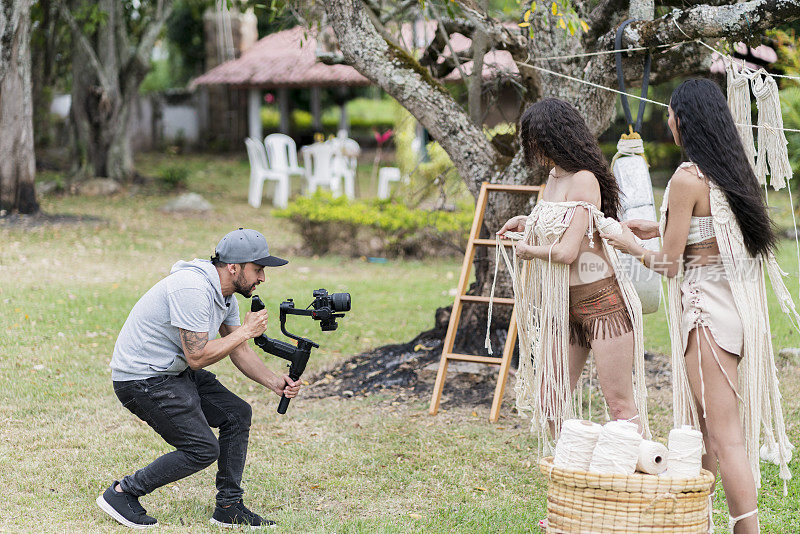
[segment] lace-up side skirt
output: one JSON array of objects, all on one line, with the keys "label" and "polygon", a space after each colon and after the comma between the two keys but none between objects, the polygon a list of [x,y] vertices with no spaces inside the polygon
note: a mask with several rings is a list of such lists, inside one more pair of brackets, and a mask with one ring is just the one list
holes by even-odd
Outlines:
[{"label": "lace-up side skirt", "polygon": [[681,323],[681,330],[684,346],[687,346],[689,333],[698,326],[706,326],[717,345],[729,353],[741,355],[743,344],[743,329],[741,319],[737,310],[731,288],[722,264],[710,264],[712,265],[686,267],[681,285],[683,312]]}]

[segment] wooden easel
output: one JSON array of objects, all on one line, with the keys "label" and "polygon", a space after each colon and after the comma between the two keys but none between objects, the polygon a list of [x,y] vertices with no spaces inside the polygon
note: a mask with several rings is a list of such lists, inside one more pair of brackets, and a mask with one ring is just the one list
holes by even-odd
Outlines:
[{"label": "wooden easel", "polygon": [[[489,297],[483,296],[466,295],[470,273],[474,259],[475,246],[495,247],[496,243],[495,239],[479,239],[489,192],[500,192],[524,194],[537,194],[537,202],[541,197],[544,188],[540,186],[493,184],[484,182],[478,196],[475,213],[463,262],[457,292],[453,306],[446,335],[444,341],[440,363],[432,395],[429,413],[434,416],[438,411],[449,361],[465,361],[500,366],[498,381],[495,391],[490,416],[491,423],[497,421],[504,394],[510,363],[517,337],[516,310],[512,310],[508,333],[501,357],[454,353],[453,348],[463,306],[463,302],[489,302]],[[514,299],[495,297],[492,302],[501,305],[514,305]],[[513,243],[509,240],[502,240],[503,246],[509,246]]]}]

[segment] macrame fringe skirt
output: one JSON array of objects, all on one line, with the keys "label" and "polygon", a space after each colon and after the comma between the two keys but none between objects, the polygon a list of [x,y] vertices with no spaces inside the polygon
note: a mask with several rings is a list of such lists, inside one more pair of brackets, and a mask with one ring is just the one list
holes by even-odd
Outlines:
[{"label": "macrame fringe skirt", "polygon": [[588,348],[593,340],[618,337],[633,330],[633,325],[618,283],[615,275],[589,283],[569,286],[569,310],[570,344],[577,344]]}]

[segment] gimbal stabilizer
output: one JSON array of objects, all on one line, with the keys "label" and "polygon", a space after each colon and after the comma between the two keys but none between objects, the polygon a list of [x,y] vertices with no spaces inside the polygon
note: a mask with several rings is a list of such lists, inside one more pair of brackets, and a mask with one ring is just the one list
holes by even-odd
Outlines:
[{"label": "gimbal stabilizer", "polygon": [[[268,337],[262,334],[254,339],[255,344],[264,351],[289,361],[289,376],[293,381],[297,381],[305,370],[312,348],[319,348],[318,344],[308,339],[292,334],[286,330],[286,315],[293,315],[309,316],[320,321],[323,332],[337,329],[336,318],[344,317],[344,313],[333,313],[349,311],[351,301],[349,293],[336,293],[329,295],[326,290],[320,289],[313,292],[315,299],[307,309],[295,309],[293,299],[288,299],[280,304],[280,325],[282,334],[297,341],[296,346],[289,343]],[[252,297],[251,306],[251,311],[261,311],[266,307],[257,295]],[[276,411],[284,415],[291,400],[283,396]]]}]

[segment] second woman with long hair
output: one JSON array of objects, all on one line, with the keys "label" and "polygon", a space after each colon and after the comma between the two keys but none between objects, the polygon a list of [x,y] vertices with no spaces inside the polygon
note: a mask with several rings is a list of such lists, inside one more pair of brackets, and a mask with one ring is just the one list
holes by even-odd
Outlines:
[{"label": "second woman with long hair", "polygon": [[[675,427],[689,423],[702,429],[705,443],[704,468],[716,474],[719,467],[735,534],[758,532],[756,489],[759,483],[759,440],[762,427],[780,466],[780,477],[787,481],[791,476],[787,467],[791,447],[786,436],[780,402],[767,307],[764,273],[765,268],[781,305],[797,326],[798,317],[773,254],[777,240],[767,212],[767,207],[721,89],[708,79],[693,79],[682,83],[673,93],[669,109],[669,125],[676,143],[681,146],[687,160],[676,170],[665,191],[660,226],[650,221],[627,221],[623,234],[605,236],[616,248],[639,259],[647,267],[668,277],[668,300],[673,372],[673,406]],[[662,236],[662,249],[654,251],[643,248],[633,236],[645,239]]]}]

